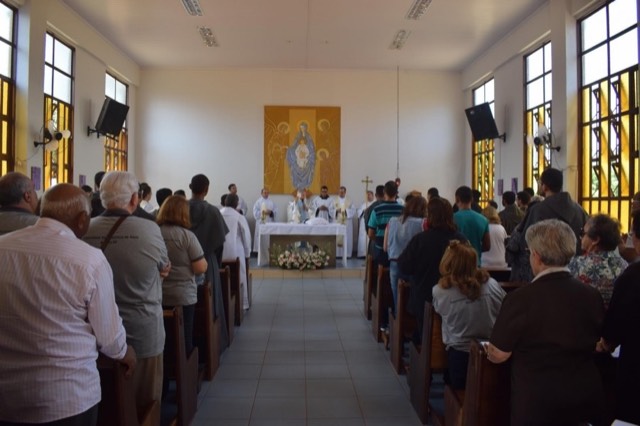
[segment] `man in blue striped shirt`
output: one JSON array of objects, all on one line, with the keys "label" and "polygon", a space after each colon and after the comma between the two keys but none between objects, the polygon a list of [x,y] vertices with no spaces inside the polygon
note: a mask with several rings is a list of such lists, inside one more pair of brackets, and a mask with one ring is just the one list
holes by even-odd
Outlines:
[{"label": "man in blue striped shirt", "polygon": [[382,202],[375,207],[372,211],[367,225],[368,229],[368,235],[370,239],[374,240],[374,263],[388,267],[389,262],[383,247],[384,235],[386,227],[390,219],[397,216],[400,216],[404,207],[396,202],[397,190],[397,184],[393,181],[387,181],[384,187],[384,198]]}]

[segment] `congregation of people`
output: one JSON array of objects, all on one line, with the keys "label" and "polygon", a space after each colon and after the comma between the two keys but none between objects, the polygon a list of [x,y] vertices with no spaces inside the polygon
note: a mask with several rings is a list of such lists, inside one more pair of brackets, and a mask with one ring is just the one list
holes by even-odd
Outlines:
[{"label": "congregation of people", "polygon": [[[418,322],[412,341],[421,344],[425,303],[431,304],[442,319],[442,339],[447,349],[448,371],[444,380],[454,389],[465,389],[471,340],[483,340],[491,363],[511,363],[511,425],[608,425],[615,418],[640,425],[640,285],[640,192],[632,196],[629,231],[622,235],[620,222],[605,214],[590,215],[563,190],[563,173],[550,167],[540,175],[538,196],[531,190],[502,193],[502,209],[480,200],[478,192],[467,186],[458,187],[450,203],[434,186],[425,197],[416,190],[399,197],[400,178],[367,190],[365,202],[356,209],[343,185],[333,197],[326,186],[313,198],[305,188],[296,191],[286,213],[288,223],[342,223],[358,231],[353,253],[389,270],[394,314],[401,280],[410,285],[406,310]],[[219,269],[223,261],[239,259],[243,309],[249,309],[247,263],[255,247],[260,225],[278,220],[278,207],[265,187],[250,212],[235,184],[230,184],[219,209],[205,200],[212,184],[204,174],[194,175],[189,184],[191,196],[164,187],[155,192],[129,172],[98,172],[93,190],[60,183],[38,197],[31,179],[13,171],[0,178],[0,416],[0,426],[21,424],[92,425],[96,422],[101,393],[96,361],[99,352],[126,365],[138,412],[166,395],[168,382],[162,356],[172,345],[164,331],[163,309],[182,306],[186,353],[193,351],[197,286],[212,283],[216,313],[223,311]],[[614,364],[616,373],[613,404],[605,396],[600,366]],[[496,273],[507,274],[509,282],[523,285],[506,294]],[[388,312],[383,314],[381,333],[388,334]],[[246,215],[256,220],[253,241]]]}]

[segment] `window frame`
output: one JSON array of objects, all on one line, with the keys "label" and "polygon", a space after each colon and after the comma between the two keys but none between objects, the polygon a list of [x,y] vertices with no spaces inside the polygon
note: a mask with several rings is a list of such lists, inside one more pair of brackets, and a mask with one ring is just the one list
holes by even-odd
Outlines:
[{"label": "window frame", "polygon": [[9,46],[10,55],[9,76],[0,74],[0,177],[15,170],[16,163],[15,158],[16,149],[15,145],[16,95],[16,86],[15,77],[17,50],[17,24],[18,10],[13,6],[2,0],[0,0],[0,5],[9,9],[12,13],[12,30],[10,36],[10,40],[0,37],[0,42]]},{"label": "window frame", "polygon": [[[495,177],[495,139],[474,140],[472,135],[472,189],[480,191],[480,202],[485,203],[494,199]],[[475,106],[485,102],[489,103],[493,116],[495,117],[494,109],[495,101],[495,78],[491,77],[476,87],[472,89],[472,104]],[[494,90],[492,98],[488,102],[486,92],[488,83],[493,83]],[[483,89],[483,102],[476,103],[476,92]]]},{"label": "window frame", "polygon": [[[104,171],[128,171],[128,121],[125,120],[123,127],[116,140],[105,135],[104,144]],[[115,77],[112,73],[106,72],[105,77],[105,96],[121,103],[129,105],[129,85]],[[117,94],[117,85],[120,84],[124,86],[125,90],[125,97],[124,102],[120,99],[109,96],[106,81],[106,77],[113,79],[115,85],[113,94]]]}]

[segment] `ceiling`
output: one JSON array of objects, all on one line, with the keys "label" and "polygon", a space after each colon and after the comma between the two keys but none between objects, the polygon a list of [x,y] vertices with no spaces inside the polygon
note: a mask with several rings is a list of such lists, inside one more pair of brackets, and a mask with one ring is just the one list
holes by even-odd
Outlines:
[{"label": "ceiling", "polygon": [[[168,67],[203,67],[313,69],[384,69],[461,70],[480,53],[506,34],[526,16],[543,4],[547,0],[434,0],[420,20],[404,19],[415,0],[199,0],[204,16],[192,16],[186,13],[181,0],[62,0],[115,45],[143,68]],[[206,47],[198,32],[199,25],[212,28],[219,47]],[[389,48],[399,30],[411,31],[401,51]]]}]

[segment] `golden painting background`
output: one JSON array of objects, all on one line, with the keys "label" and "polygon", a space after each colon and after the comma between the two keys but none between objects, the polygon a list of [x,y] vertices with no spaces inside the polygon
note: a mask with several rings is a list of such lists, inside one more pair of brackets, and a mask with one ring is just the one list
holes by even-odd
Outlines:
[{"label": "golden painting background", "polygon": [[331,193],[336,193],[340,185],[340,154],[341,114],[340,107],[264,106],[264,186],[268,188],[272,194],[293,194],[295,190],[291,177],[289,164],[286,157],[287,150],[292,144],[303,122],[308,124],[308,131],[315,145],[315,165],[312,183],[307,190],[314,194],[319,194],[321,185],[326,185]]}]

